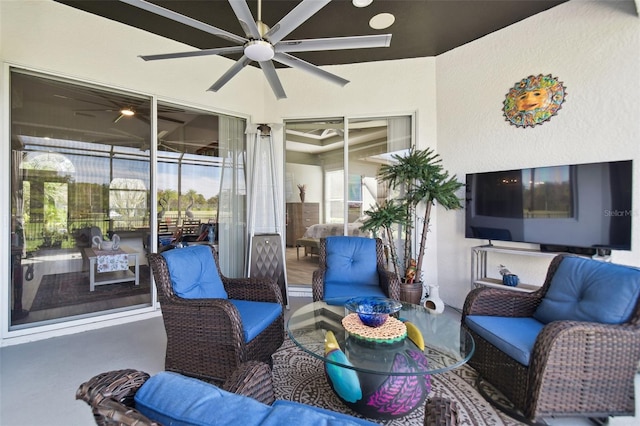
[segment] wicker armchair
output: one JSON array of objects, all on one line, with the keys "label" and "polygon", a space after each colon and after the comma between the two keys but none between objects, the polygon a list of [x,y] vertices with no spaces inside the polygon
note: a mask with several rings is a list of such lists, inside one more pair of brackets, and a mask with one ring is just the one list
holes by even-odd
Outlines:
[{"label": "wicker armchair", "polygon": [[[165,366],[166,370],[212,382],[221,382],[230,377],[240,364],[251,360],[264,362],[272,366],[271,355],[280,347],[284,340],[284,323],[283,308],[278,317],[254,338],[246,343],[241,315],[230,299],[279,303],[283,307],[282,295],[276,282],[270,279],[246,278],[228,278],[218,273],[229,299],[209,298],[185,299],[175,294],[168,265],[164,256],[159,254],[150,254],[149,259],[158,293],[167,339]],[[219,272],[219,265],[216,250],[211,248],[212,260]],[[188,249],[173,249],[175,251]]]},{"label": "wicker armchair", "polygon": [[[76,392],[76,399],[81,399],[91,406],[95,421],[98,426],[160,426],[159,424],[146,417],[134,408],[134,397],[137,392],[150,376],[146,373],[138,370],[128,369],[107,372],[97,375],[81,385]],[[274,399],[271,371],[268,365],[255,361],[251,361],[240,365],[228,379],[221,386],[224,390],[253,398],[270,406]]]},{"label": "wicker armchair", "polygon": [[[597,418],[619,415],[626,416],[635,414],[634,379],[640,359],[640,306],[637,288],[640,288],[640,270],[567,255],[559,255],[551,261],[543,287],[531,294],[496,288],[480,288],[472,290],[467,297],[463,308],[462,323],[475,338],[476,350],[469,364],[478,371],[480,377],[496,387],[509,399],[524,421],[537,421],[544,417],[559,416],[579,416]],[[599,295],[607,294],[611,297],[599,297],[590,301],[589,309],[580,311],[588,316],[595,310],[603,309],[607,312],[607,304],[615,292],[623,293],[618,285],[620,273],[625,274],[628,286],[636,296],[621,296],[628,317],[617,323],[605,323],[589,321],[584,319],[544,321],[530,351],[528,365],[519,362],[470,328],[469,316],[481,316],[507,330],[514,325],[510,320],[526,321],[539,315],[545,295],[555,296],[558,288],[554,281],[555,276],[564,276],[570,265],[579,264],[568,277],[569,286],[586,292],[594,290],[580,288],[580,280],[592,282],[596,280],[601,289]],[[571,258],[582,260],[568,262],[559,274],[562,263]],[[582,303],[579,297],[569,303]],[[497,319],[487,319],[487,317],[502,317]]]},{"label": "wicker armchair", "polygon": [[[400,284],[395,274],[388,271],[386,267],[382,240],[378,238],[374,240],[362,237],[346,236],[332,236],[334,237],[321,238],[319,244],[319,269],[313,271],[312,280],[312,293],[314,301],[321,301],[338,294],[340,298],[345,299],[349,297],[348,291],[352,291],[351,297],[372,295],[377,296],[384,296],[396,300],[400,300]],[[329,259],[336,254],[340,257],[350,257],[360,256],[357,262],[348,263],[347,269],[341,268],[338,274],[340,279],[329,282],[327,270],[331,267]],[[377,275],[374,279],[377,285],[360,285],[354,286],[354,277],[358,277],[364,266],[376,271],[371,275]],[[366,250],[368,247],[360,245],[364,243],[368,246],[371,241],[375,241],[375,259],[372,254],[371,259],[363,259],[364,253],[353,253],[353,244]],[[326,291],[326,284],[344,289],[333,293]],[[374,291],[372,294],[362,293],[367,291]]]}]

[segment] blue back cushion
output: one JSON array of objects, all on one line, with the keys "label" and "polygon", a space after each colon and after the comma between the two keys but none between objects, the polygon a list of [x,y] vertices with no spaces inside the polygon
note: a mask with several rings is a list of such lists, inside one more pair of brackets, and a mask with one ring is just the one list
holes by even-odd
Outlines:
[{"label": "blue back cushion", "polygon": [[183,248],[175,249],[161,253],[167,263],[171,279],[174,292],[177,296],[187,299],[202,298],[228,298],[227,294],[220,277],[210,247],[206,245],[196,245]]},{"label": "blue back cushion", "polygon": [[234,425],[241,424],[249,426],[262,424],[263,420],[269,415],[272,408],[253,399],[228,392],[208,383],[192,378],[169,372],[161,372],[146,381],[135,395],[136,409],[149,418],[159,422],[164,425],[181,426],[187,426]]},{"label": "blue back cushion", "polygon": [[326,238],[326,257],[327,269],[325,275],[325,284],[346,284],[379,286],[379,281],[377,272],[376,239],[360,237],[336,236]]},{"label": "blue back cushion", "polygon": [[169,372],[161,372],[146,381],[135,395],[135,407],[145,416],[166,426],[267,426],[300,425],[339,426],[354,425],[374,425],[375,423],[327,410],[289,401],[276,401],[271,407],[251,398],[231,393],[203,381]]},{"label": "blue back cushion", "polygon": [[585,321],[610,324],[618,324],[626,322],[631,316],[638,301],[640,293],[640,270],[635,268],[576,257],[567,257],[560,264],[552,279],[548,291],[534,314],[535,318],[543,323],[547,323],[558,320],[568,320]]}]

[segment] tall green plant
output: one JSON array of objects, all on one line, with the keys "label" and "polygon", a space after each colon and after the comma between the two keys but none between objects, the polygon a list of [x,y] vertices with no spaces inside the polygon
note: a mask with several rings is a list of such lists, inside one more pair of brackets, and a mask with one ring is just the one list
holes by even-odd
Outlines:
[{"label": "tall green plant", "polygon": [[[464,185],[457,181],[456,175],[451,176],[442,166],[440,157],[433,149],[419,150],[411,148],[406,155],[393,154],[391,163],[381,166],[377,177],[379,181],[387,185],[390,189],[397,190],[403,195],[395,201],[394,205],[402,206],[396,212],[398,216],[388,226],[397,223],[403,225],[404,233],[404,272],[409,266],[409,262],[417,257],[416,268],[419,274],[422,269],[432,207],[436,203],[449,210],[462,208],[462,202],[455,193]],[[420,241],[415,254],[412,242],[413,223],[416,216],[422,218],[422,228],[420,234]],[[418,208],[423,202],[424,206],[423,215],[419,215]],[[368,226],[370,222],[370,218],[363,223]],[[386,218],[391,221],[390,213]],[[400,221],[400,211],[403,215]]]},{"label": "tall green plant", "polygon": [[398,224],[404,227],[409,226],[409,222],[406,212],[406,206],[394,200],[388,200],[381,204],[376,204],[373,209],[365,211],[366,219],[361,227],[362,231],[371,231],[377,237],[378,231],[382,230],[384,236],[389,243],[390,257],[394,268],[394,272],[398,278],[399,283],[403,273],[400,271],[398,258],[396,249],[393,243],[394,239],[392,225]]}]

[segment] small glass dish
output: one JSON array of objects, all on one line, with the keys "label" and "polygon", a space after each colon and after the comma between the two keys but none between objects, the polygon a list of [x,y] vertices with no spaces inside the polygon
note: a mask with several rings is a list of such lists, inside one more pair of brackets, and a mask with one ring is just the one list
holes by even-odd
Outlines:
[{"label": "small glass dish", "polygon": [[384,324],[387,320],[390,314],[393,314],[397,312],[402,308],[402,304],[399,302],[391,299],[380,297],[358,297],[347,300],[344,307],[351,312],[357,314],[363,324],[370,327],[378,327]]}]

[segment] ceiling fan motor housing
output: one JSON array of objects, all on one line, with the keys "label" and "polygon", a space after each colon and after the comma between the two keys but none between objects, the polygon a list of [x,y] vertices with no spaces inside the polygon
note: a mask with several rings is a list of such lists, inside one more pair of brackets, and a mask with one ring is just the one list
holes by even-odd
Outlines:
[{"label": "ceiling fan motor housing", "polygon": [[272,45],[268,42],[263,40],[251,40],[245,44],[244,50],[244,54],[249,58],[254,61],[261,62],[271,60],[274,56],[274,49]]}]

